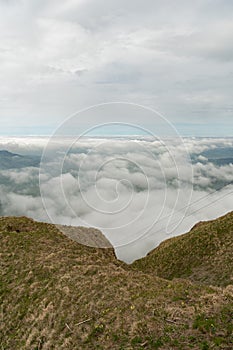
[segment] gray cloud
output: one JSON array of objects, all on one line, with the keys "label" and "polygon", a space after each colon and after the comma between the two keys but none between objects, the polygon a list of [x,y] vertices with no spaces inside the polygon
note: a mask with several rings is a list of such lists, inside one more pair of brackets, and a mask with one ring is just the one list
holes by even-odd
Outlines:
[{"label": "gray cloud", "polygon": [[[0,1],[0,74],[2,83],[0,88],[1,128],[3,133],[38,134],[48,133],[68,115],[83,107],[106,101],[115,101],[120,100],[140,103],[155,108],[163,113],[185,133],[194,134],[225,134],[232,129],[232,92],[233,76],[232,55],[233,51],[232,40],[232,2],[227,0],[203,1],[146,1],[96,1],[68,0],[64,2],[51,0],[47,1]],[[189,127],[180,125],[188,121]]]}]

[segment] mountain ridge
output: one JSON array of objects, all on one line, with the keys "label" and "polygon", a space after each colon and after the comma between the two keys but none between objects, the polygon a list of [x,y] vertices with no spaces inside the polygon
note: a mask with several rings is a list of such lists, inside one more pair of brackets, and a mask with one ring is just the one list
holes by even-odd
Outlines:
[{"label": "mountain ridge", "polygon": [[233,212],[231,212],[215,220],[206,221],[202,221],[194,225],[192,229],[187,233],[174,237],[164,241],[144,258],[135,261],[132,266],[137,269],[143,269],[144,272],[151,273],[161,277],[171,279],[175,277],[179,278],[188,278],[194,282],[198,282],[217,285],[221,286],[225,286],[232,283],[233,277],[232,273],[233,269]]},{"label": "mountain ridge", "polygon": [[0,170],[16,169],[20,169],[26,167],[38,167],[40,163],[40,157],[38,156],[28,156],[10,152],[6,150],[0,150]]}]

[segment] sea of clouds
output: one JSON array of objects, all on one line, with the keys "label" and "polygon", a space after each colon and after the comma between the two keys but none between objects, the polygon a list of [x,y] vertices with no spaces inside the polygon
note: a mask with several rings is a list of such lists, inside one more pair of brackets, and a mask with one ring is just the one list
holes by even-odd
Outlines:
[{"label": "sea of clouds", "polygon": [[116,138],[85,137],[71,142],[65,138],[60,138],[50,141],[45,137],[9,138],[3,136],[0,140],[0,149],[25,156],[41,156],[41,165],[23,167],[23,158],[21,167],[0,169],[0,215],[28,216],[40,221],[46,221],[64,225],[96,227],[100,229],[114,246],[117,256],[128,263],[143,256],[165,239],[186,232],[197,222],[215,218],[233,210],[233,166],[230,161],[220,166],[205,156],[205,152],[211,151],[213,157],[215,150],[229,150],[233,149],[233,138],[184,138],[182,143],[176,138],[157,140],[146,137],[131,137],[114,137]]}]

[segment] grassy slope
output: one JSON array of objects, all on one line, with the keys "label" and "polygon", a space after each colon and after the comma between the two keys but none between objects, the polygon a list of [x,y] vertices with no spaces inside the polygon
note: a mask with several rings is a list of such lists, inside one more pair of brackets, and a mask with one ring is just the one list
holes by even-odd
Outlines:
[{"label": "grassy slope", "polygon": [[233,280],[233,213],[230,213],[220,218],[212,221],[199,223],[188,233],[165,241],[157,248],[151,252],[144,258],[135,262],[132,267],[148,273],[152,273],[158,276],[169,279],[176,277],[182,277],[191,279],[192,281],[223,286],[230,284]]},{"label": "grassy slope", "polygon": [[0,290],[0,338],[1,350],[78,349],[190,349],[231,349],[233,286],[222,288],[197,285],[187,280],[178,279],[171,281],[156,277],[150,273],[146,274],[116,260],[113,249],[97,249],[83,246],[69,239],[57,231],[53,225],[37,223],[25,218],[1,218],[0,223],[0,234],[1,254],[0,267],[1,271]]}]

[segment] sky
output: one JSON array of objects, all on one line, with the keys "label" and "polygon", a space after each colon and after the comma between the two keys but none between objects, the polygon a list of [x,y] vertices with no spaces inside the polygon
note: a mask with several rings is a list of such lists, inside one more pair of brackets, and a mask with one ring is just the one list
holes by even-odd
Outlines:
[{"label": "sky", "polygon": [[[65,0],[0,0],[0,111],[1,135],[49,135],[71,115],[90,106],[112,102],[135,103],[156,110],[184,136],[232,136],[233,124],[233,106],[232,99],[233,77],[233,2],[229,0],[142,0]],[[78,122],[83,125],[83,129],[92,127],[103,122],[132,122],[134,115],[129,115],[128,108],[119,115],[102,117],[99,108],[93,108],[89,123],[85,124],[85,113],[78,113]],[[140,126],[146,128],[154,124],[154,118],[145,111],[146,119],[142,111],[140,117]]]},{"label": "sky", "polygon": [[[42,156],[41,167],[29,166],[31,160],[26,158],[23,167],[6,167],[4,151],[0,163],[0,215],[26,215],[41,221],[50,221],[54,223],[92,226],[100,228],[113,244],[119,257],[126,261],[131,261],[145,254],[169,236],[185,232],[200,220],[211,219],[232,210],[233,86],[233,0],[227,0],[57,0],[0,0],[0,151],[6,150],[30,157]],[[219,163],[208,158],[204,152],[209,150],[211,155],[218,147],[226,159]],[[19,156],[13,155],[16,164],[22,160]]]}]

